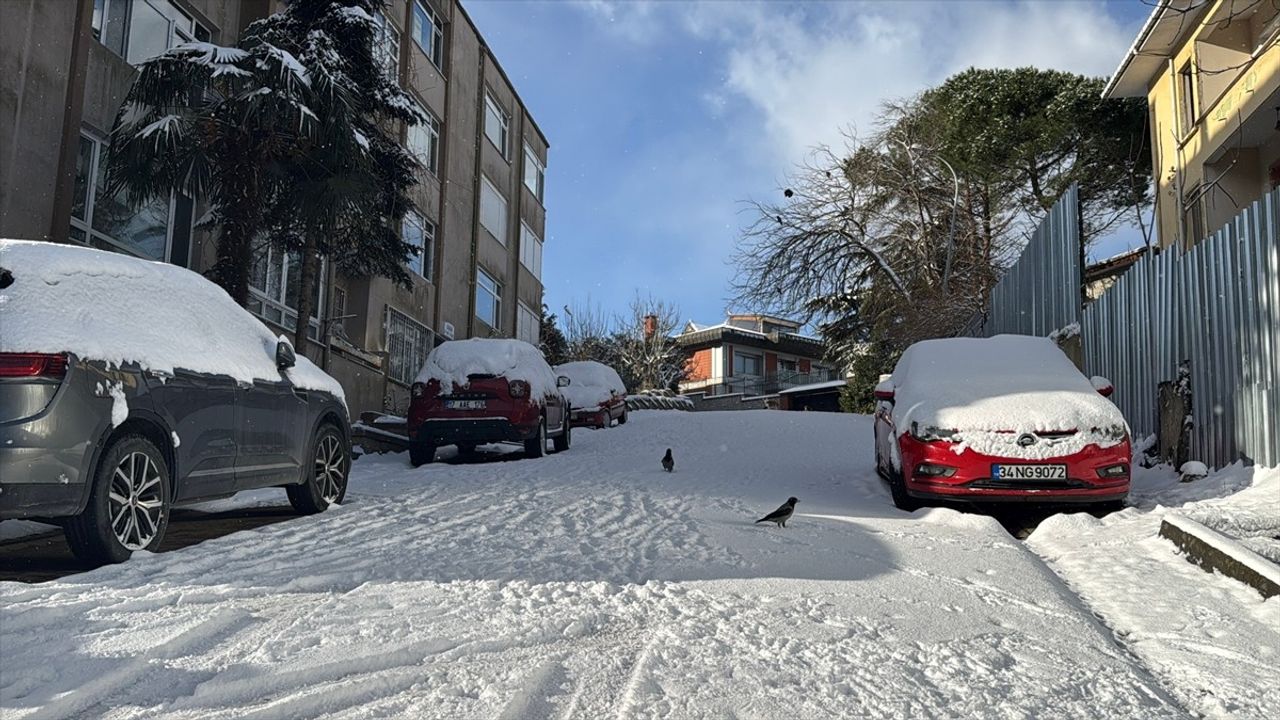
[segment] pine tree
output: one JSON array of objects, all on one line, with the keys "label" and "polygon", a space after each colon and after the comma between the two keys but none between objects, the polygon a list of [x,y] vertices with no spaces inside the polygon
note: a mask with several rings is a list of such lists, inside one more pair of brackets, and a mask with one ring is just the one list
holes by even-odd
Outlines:
[{"label": "pine tree", "polygon": [[568,361],[569,349],[567,340],[562,332],[556,324],[557,315],[548,313],[548,306],[544,303],[541,310],[540,331],[540,347],[548,363],[552,365],[558,365]]},{"label": "pine tree", "polygon": [[210,220],[221,225],[216,263],[210,275],[243,305],[248,301],[248,280],[255,242],[261,239],[302,256],[295,346],[303,347],[322,257],[351,275],[380,275],[406,285],[410,279],[402,265],[411,248],[399,240],[397,228],[409,205],[407,190],[414,184],[417,165],[391,135],[401,125],[425,121],[419,109],[374,59],[374,14],[383,0],[292,0],[284,11],[250,25],[236,49],[201,43],[183,44],[144,62],[117,118],[109,154],[108,189],[121,189],[134,205],[178,190],[210,203]]}]

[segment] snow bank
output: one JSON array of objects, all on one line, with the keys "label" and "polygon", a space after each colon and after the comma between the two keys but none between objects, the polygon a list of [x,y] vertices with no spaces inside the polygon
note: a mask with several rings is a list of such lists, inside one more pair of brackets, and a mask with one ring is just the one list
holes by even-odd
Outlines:
[{"label": "snow bank", "polygon": [[610,400],[615,396],[625,396],[626,388],[618,373],[605,364],[594,361],[576,361],[555,366],[555,373],[571,378],[571,385],[561,389],[573,409],[588,409],[596,407]]},{"label": "snow bank", "polygon": [[[281,379],[275,361],[277,339],[263,323],[235,303],[223,290],[194,272],[166,263],[151,262],[95,249],[43,242],[0,239],[0,267],[12,272],[13,284],[0,290],[0,352],[70,352],[79,357],[119,365],[133,362],[145,369],[171,373],[176,369],[229,376],[243,382]],[[297,387],[326,391],[344,399],[342,386],[299,353],[296,366],[286,373]]]},{"label": "snow bank", "polygon": [[[1118,407],[1098,394],[1092,384],[1049,339],[1029,336],[1001,335],[990,338],[954,338],[924,341],[909,347],[900,360],[891,378],[895,389],[895,418],[900,434],[909,433],[914,425],[922,432],[932,428],[959,432],[957,452],[967,448],[989,455],[1035,459],[1044,459],[1072,454],[1093,443],[1106,448],[1121,442],[1129,429]],[[1044,438],[1027,448],[1016,443],[1021,434],[1073,430],[1077,432],[1060,439]]]},{"label": "snow bank", "polygon": [[557,392],[557,377],[537,348],[527,342],[511,339],[491,339],[474,338],[446,342],[432,350],[417,377],[416,382],[438,381],[447,393],[452,384],[462,387],[468,386],[470,375],[488,375],[504,377],[510,380],[521,380],[530,384],[532,396],[537,397],[552,395]]}]

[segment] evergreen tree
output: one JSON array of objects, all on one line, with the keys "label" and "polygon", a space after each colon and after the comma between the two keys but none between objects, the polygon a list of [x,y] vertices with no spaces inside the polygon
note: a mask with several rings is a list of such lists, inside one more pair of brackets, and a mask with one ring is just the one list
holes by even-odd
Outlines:
[{"label": "evergreen tree", "polygon": [[559,365],[569,360],[569,348],[568,343],[563,333],[556,324],[557,315],[548,313],[548,307],[544,302],[541,309],[540,332],[540,347],[548,363],[552,365]]}]

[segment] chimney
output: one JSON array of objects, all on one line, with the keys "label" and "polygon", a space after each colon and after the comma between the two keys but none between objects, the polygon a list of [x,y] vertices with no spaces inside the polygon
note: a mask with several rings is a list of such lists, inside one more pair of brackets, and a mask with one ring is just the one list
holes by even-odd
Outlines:
[{"label": "chimney", "polygon": [[650,314],[643,317],[644,339],[647,341],[652,340],[657,331],[657,316]]}]

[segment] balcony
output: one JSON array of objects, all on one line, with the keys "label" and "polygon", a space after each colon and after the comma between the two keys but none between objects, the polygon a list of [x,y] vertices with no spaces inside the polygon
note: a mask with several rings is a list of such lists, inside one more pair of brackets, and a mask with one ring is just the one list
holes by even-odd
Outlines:
[{"label": "balcony", "polygon": [[823,370],[805,373],[797,372],[784,372],[760,376],[738,376],[722,378],[720,383],[697,389],[696,392],[705,392],[707,396],[716,396],[732,394],[741,394],[749,396],[772,395],[790,388],[842,379],[844,374],[836,370]]}]

